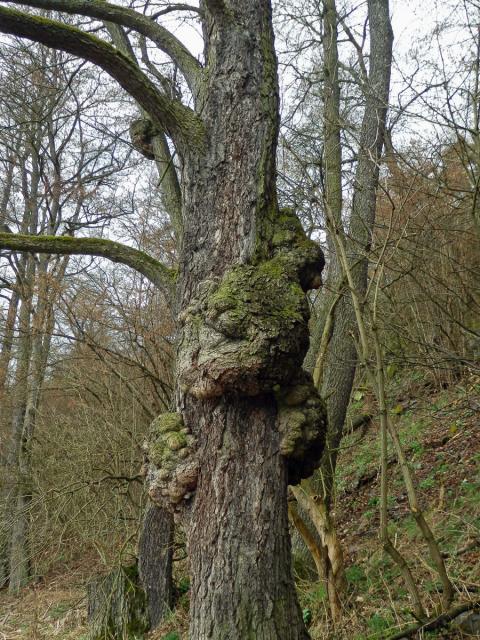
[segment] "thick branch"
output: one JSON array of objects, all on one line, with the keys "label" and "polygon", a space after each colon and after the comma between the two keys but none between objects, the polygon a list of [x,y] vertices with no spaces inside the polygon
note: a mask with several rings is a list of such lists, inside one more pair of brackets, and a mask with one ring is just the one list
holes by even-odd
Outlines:
[{"label": "thick branch", "polygon": [[132,9],[96,0],[21,0],[4,0],[8,2],[37,8],[50,9],[76,15],[80,15],[95,18],[103,21],[107,21],[127,27],[141,33],[152,41],[175,62],[184,76],[190,88],[194,94],[202,69],[200,63],[176,37],[166,29],[148,17],[139,13]]},{"label": "thick branch", "polygon": [[201,121],[192,110],[160,93],[153,83],[129,58],[106,42],[71,26],[41,17],[27,14],[0,6],[0,31],[39,42],[52,48],[62,50],[85,59],[101,67],[127,91],[150,116],[153,122],[181,146],[188,146],[192,144],[200,144],[203,137],[203,126]]},{"label": "thick branch", "polygon": [[106,258],[114,262],[123,264],[134,269],[146,277],[155,285],[170,294],[176,277],[174,271],[142,251],[133,248],[111,240],[96,238],[75,238],[68,236],[33,236],[21,234],[13,234],[0,232],[0,248],[18,252],[35,253],[43,253],[65,255],[88,255]]}]

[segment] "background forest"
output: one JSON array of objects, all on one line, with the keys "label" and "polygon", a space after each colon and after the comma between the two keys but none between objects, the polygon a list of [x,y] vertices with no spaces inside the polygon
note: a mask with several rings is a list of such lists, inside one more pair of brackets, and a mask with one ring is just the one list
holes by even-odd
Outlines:
[{"label": "background forest", "polygon": [[[480,4],[475,0],[392,1],[393,54],[390,58],[388,37],[368,14],[376,4],[349,0],[275,0],[273,14],[280,80],[281,122],[277,158],[277,186],[281,208],[297,213],[307,237],[322,248],[326,260],[322,288],[310,291],[310,347],[303,364],[326,403],[328,418],[326,445],[318,470],[289,489],[288,506],[294,573],[303,619],[312,638],[366,639],[423,636],[450,638],[480,635],[480,443]],[[153,640],[188,638],[190,571],[184,531],[169,522],[162,564],[166,605],[150,613],[150,624],[130,626],[138,603],[128,602],[128,567],[153,551],[150,524],[157,516],[145,489],[145,443],[153,418],[172,409],[175,385],[176,311],[166,292],[143,274],[98,256],[17,252],[0,243],[0,640],[84,639],[140,637],[150,625]],[[130,124],[139,118],[139,109],[104,71],[67,53],[3,33],[0,38],[0,233],[111,239],[145,252],[174,270],[178,262],[181,160],[165,136],[160,150],[140,140]],[[200,9],[156,0],[117,3],[157,17],[201,60]],[[172,97],[189,103],[192,97],[182,72],[137,32],[129,40],[138,65]],[[125,47],[125,33],[118,25],[62,14],[61,19]],[[106,575],[114,596],[100,607],[119,607],[112,623],[96,613],[96,587]],[[417,631],[429,619],[433,629]]]}]

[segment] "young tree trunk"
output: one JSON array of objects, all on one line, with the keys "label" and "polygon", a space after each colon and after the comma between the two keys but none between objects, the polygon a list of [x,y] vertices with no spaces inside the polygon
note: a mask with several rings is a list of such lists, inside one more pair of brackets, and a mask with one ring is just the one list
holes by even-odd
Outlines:
[{"label": "young tree trunk", "polygon": [[17,280],[16,287],[13,291],[9,302],[7,315],[4,326],[4,332],[2,341],[2,345],[0,353],[0,401],[4,398],[7,381],[8,371],[11,359],[14,336],[15,322],[16,322],[19,299],[17,288],[19,286],[19,282]]},{"label": "young tree trunk", "polygon": [[[50,258],[42,257],[39,262],[35,279],[37,287],[37,303],[29,331],[31,347],[28,378],[25,382],[26,388],[26,395],[23,413],[23,421],[16,431],[18,439],[17,450],[17,475],[19,480],[15,508],[13,514],[13,528],[10,549],[10,577],[9,588],[12,593],[18,593],[20,587],[25,585],[28,579],[31,553],[29,536],[30,510],[33,486],[32,469],[32,446],[38,408],[47,365],[54,325],[53,307],[54,301],[48,287]],[[63,278],[67,263],[65,259],[57,275],[60,281]]]},{"label": "young tree trunk", "polygon": [[7,476],[9,480],[6,484],[7,536],[4,547],[8,554],[9,593],[16,594],[27,583],[30,573],[29,555],[22,553],[26,539],[26,518],[28,518],[28,507],[26,496],[28,492],[19,463],[21,455],[23,424],[25,418],[28,396],[28,377],[30,365],[32,347],[30,327],[30,322],[32,310],[32,288],[35,269],[33,258],[29,257],[27,261],[22,287],[21,302],[19,317],[17,360],[13,394],[10,442],[7,457]]},{"label": "young tree trunk", "polygon": [[[338,18],[335,0],[324,0],[323,23],[324,37],[323,41],[324,75],[323,100],[324,106],[324,169],[325,175],[324,200],[330,214],[342,228],[343,193],[342,188],[342,151],[340,113],[340,92],[338,46]],[[346,580],[342,548],[336,532],[334,516],[330,511],[333,486],[333,474],[328,471],[325,479],[325,468],[335,464],[331,458],[332,452],[336,450],[335,436],[339,430],[332,425],[338,425],[338,418],[333,416],[327,432],[327,440],[321,470],[324,492],[320,495],[310,494],[307,488],[297,491],[300,506],[304,506],[319,534],[322,544],[324,574],[332,619],[339,620],[341,613],[341,600],[346,587]],[[342,282],[340,265],[330,233],[327,237],[330,258],[325,294],[319,301],[311,344],[304,366],[313,373],[315,383],[321,390],[323,381],[324,359],[327,354],[332,333],[339,330],[338,324],[342,322],[341,316],[335,316],[335,309],[346,292],[341,292]],[[343,399],[346,410],[354,377],[346,376],[344,380],[337,380],[336,392]],[[337,354],[331,354],[328,359],[338,367]],[[331,413],[334,405],[327,395],[327,408]],[[344,343],[351,339],[346,334],[342,334]],[[327,327],[331,318],[335,318],[331,328]],[[345,363],[341,361],[342,371]]]},{"label": "young tree trunk", "polygon": [[[3,445],[0,457],[0,465],[2,481],[0,487],[0,589],[8,583],[9,573],[9,538],[12,498],[14,487],[11,467],[14,455],[12,437],[11,432]],[[5,326],[0,357],[0,403],[5,407],[7,403],[7,375],[12,356],[12,351],[14,344],[16,323],[20,298],[18,292],[21,285],[20,278],[17,278],[15,287],[10,300]],[[1,426],[6,432],[7,428],[6,416],[1,417],[6,419]],[[24,258],[20,261],[24,263]]]},{"label": "young tree trunk", "polygon": [[[344,282],[332,234],[343,232],[342,220],[340,131],[339,127],[340,109],[336,39],[337,33],[337,15],[334,0],[325,0],[324,26],[326,34],[324,48],[326,81],[325,102],[325,161],[326,179],[324,199],[329,225],[329,246],[332,257],[327,285],[330,292],[320,303],[320,310],[310,349],[305,361],[306,368],[314,373],[315,380],[321,387],[322,396],[326,398],[328,417],[327,441],[320,468],[322,490],[315,500],[317,526],[328,551],[327,563],[333,583],[329,592],[334,594],[332,610],[337,609],[335,592],[341,592],[345,582],[341,547],[330,512],[332,502],[337,458],[357,364],[356,333],[356,320],[349,291]],[[368,256],[375,219],[379,166],[383,144],[389,92],[393,35],[390,22],[388,0],[369,0],[368,7],[370,30],[370,65],[368,77],[365,81],[365,109],[362,124],[351,216],[347,236],[349,240],[349,259],[357,291],[363,297],[367,289]],[[328,339],[328,349],[322,349],[322,337]],[[332,558],[337,568],[333,569]],[[316,362],[319,356],[323,362]]]}]

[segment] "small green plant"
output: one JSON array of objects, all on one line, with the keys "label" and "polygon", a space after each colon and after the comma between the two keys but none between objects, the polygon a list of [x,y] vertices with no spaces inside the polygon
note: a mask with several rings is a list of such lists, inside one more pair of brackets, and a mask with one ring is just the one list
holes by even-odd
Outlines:
[{"label": "small green plant", "polygon": [[381,615],[375,613],[371,616],[367,622],[367,625],[373,632],[377,633],[387,630],[391,625],[391,620]]},{"label": "small green plant", "polygon": [[309,626],[311,624],[312,618],[312,611],[308,608],[304,608],[302,612],[303,621],[305,625]]},{"label": "small green plant", "polygon": [[422,480],[421,480],[421,481],[419,485],[421,489],[429,489],[435,486],[435,478],[433,473]]},{"label": "small green plant", "polygon": [[352,565],[346,569],[346,576],[349,583],[356,585],[358,585],[365,582],[367,579],[365,572],[361,566],[357,565]]},{"label": "small green plant", "polygon": [[316,583],[306,594],[306,599],[309,605],[315,605],[315,604],[323,601],[327,597],[327,593],[326,589],[324,585],[320,583]]},{"label": "small green plant", "polygon": [[189,577],[188,577],[183,576],[179,581],[177,587],[178,592],[182,595],[188,592],[190,588],[190,582]]}]

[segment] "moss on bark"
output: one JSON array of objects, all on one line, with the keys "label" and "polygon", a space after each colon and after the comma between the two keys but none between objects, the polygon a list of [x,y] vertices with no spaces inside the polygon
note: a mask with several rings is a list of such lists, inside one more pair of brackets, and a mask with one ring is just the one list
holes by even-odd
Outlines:
[{"label": "moss on bark", "polygon": [[171,510],[183,500],[188,498],[195,489],[198,475],[198,463],[195,457],[195,439],[184,425],[182,417],[179,413],[166,413],[160,415],[152,422],[148,439],[144,447],[147,459],[147,484],[150,497],[158,505]]},{"label": "moss on bark", "polygon": [[321,273],[324,264],[323,255],[317,244],[307,238],[299,220],[293,212],[286,210],[279,214],[273,236],[274,256],[255,265],[236,265],[226,271],[222,278],[204,282],[198,297],[183,315],[184,330],[179,352],[179,373],[182,389],[198,398],[217,397],[226,393],[253,395],[270,391],[278,384],[287,384],[300,367],[308,345],[308,328],[309,310],[304,292],[314,286],[319,286]]}]

